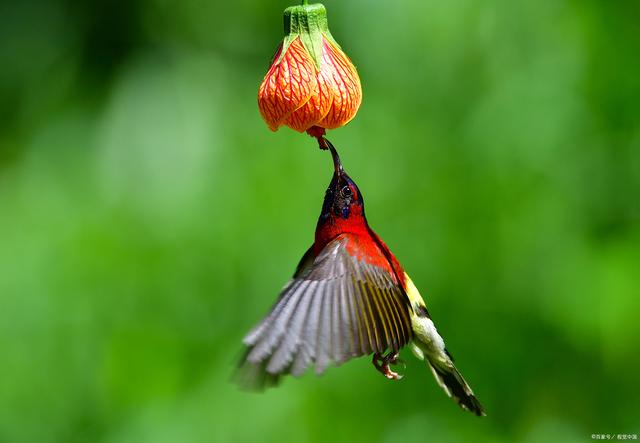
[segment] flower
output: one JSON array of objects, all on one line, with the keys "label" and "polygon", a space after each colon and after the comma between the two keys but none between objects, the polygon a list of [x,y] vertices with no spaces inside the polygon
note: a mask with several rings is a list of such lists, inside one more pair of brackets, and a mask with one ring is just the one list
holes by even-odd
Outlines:
[{"label": "flower", "polygon": [[321,4],[304,5],[288,7],[284,12],[285,24],[285,38],[279,47],[259,89],[258,96],[258,103],[261,115],[271,130],[276,131],[280,126],[285,125],[299,132],[324,133],[324,129],[333,129],[343,126],[354,117],[361,103],[362,95],[360,80],[353,64],[333,38],[328,28],[325,7]]}]

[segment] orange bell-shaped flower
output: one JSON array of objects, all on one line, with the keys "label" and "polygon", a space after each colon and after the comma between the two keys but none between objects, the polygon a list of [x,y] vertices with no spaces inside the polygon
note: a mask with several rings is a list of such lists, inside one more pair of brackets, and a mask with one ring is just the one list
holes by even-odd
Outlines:
[{"label": "orange bell-shaped flower", "polygon": [[337,128],[346,124],[355,116],[362,100],[361,84],[355,67],[333,38],[328,28],[325,8],[322,4],[305,5],[288,7],[284,12],[285,24],[285,39],[276,52],[272,64],[259,88],[258,103],[261,115],[271,130],[276,131],[282,124],[300,132],[309,131],[310,133]]}]

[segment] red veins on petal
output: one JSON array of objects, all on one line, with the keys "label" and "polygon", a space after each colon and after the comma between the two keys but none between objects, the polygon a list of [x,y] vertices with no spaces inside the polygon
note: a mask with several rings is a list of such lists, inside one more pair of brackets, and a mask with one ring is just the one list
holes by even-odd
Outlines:
[{"label": "red veins on petal", "polygon": [[361,102],[362,96],[361,86],[357,71],[347,56],[336,46],[324,37],[321,64],[321,71],[317,70],[313,61],[298,36],[290,45],[279,61],[282,49],[282,44],[274,57],[274,62],[267,73],[259,89],[258,102],[261,115],[271,130],[275,131],[283,124],[299,132],[303,132],[314,126],[331,129],[342,126],[351,120],[356,114]]},{"label": "red veins on petal", "polygon": [[308,102],[294,112],[285,120],[285,124],[296,131],[303,132],[315,125],[324,118],[329,111],[332,104],[332,98],[331,89],[329,85],[326,76],[322,71],[317,74],[317,93],[311,96]]},{"label": "red veins on petal", "polygon": [[316,78],[316,70],[313,62],[298,37],[288,47],[283,57],[278,61],[283,46],[278,49],[274,58],[275,61],[267,73],[259,89],[258,98],[258,103],[261,115],[271,130],[275,131],[290,115],[309,101],[311,97],[318,94],[318,82]]},{"label": "red veins on petal", "polygon": [[317,125],[328,129],[333,129],[344,125],[350,121],[355,115],[361,103],[362,97],[362,92],[359,77],[354,66],[346,55],[332,43],[326,39],[323,39],[322,70],[329,79],[329,83],[333,100],[332,105],[324,119]]}]

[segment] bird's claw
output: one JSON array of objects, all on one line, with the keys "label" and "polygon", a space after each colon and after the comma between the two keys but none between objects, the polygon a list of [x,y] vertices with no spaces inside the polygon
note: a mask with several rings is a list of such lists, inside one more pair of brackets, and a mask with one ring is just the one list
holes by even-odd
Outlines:
[{"label": "bird's claw", "polygon": [[404,376],[394,371],[390,368],[390,365],[402,365],[403,370],[406,366],[405,363],[399,358],[399,354],[396,352],[391,352],[385,356],[378,353],[375,353],[373,356],[372,362],[375,368],[384,375],[387,379],[392,380],[399,380]]}]

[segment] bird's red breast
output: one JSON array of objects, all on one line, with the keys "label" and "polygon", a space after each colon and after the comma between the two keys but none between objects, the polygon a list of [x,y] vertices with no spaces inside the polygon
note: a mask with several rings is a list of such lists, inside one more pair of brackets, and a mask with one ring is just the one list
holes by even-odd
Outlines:
[{"label": "bird's red breast", "polygon": [[339,235],[349,235],[350,240],[347,246],[347,252],[354,257],[365,262],[379,267],[394,275],[400,285],[405,289],[405,272],[396,258],[384,242],[369,226],[362,212],[361,206],[353,206],[349,217],[344,219],[339,217],[332,218],[325,223],[317,227],[314,246],[314,253],[316,257],[328,243]]}]

